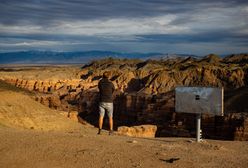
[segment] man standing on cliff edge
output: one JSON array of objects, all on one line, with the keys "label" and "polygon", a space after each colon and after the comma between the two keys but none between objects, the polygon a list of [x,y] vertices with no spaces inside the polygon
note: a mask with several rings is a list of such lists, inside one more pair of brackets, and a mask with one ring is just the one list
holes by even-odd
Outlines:
[{"label": "man standing on cliff edge", "polygon": [[113,134],[113,93],[115,89],[113,83],[109,80],[110,74],[110,72],[104,72],[103,74],[103,78],[99,81],[98,86],[100,94],[99,111],[99,129],[98,134],[102,134],[101,133],[103,123],[103,119],[106,111],[109,119],[109,135]]}]

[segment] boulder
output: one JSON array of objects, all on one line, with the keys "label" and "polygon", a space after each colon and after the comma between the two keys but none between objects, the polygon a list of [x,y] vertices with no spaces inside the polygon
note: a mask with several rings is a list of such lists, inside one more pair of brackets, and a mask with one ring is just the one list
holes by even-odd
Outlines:
[{"label": "boulder", "polygon": [[124,126],[118,127],[117,134],[120,135],[124,135],[134,137],[143,137],[154,138],[157,130],[157,126],[155,125],[142,125],[138,126],[134,126],[130,127]]}]

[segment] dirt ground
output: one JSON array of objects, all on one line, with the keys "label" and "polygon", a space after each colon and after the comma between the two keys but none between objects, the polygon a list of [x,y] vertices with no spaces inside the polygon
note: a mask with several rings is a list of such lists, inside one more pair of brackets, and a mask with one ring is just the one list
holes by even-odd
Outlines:
[{"label": "dirt ground", "polygon": [[142,167],[146,168],[181,167],[221,167],[225,168],[232,167],[240,167],[246,168],[248,165],[248,142],[205,140],[200,143],[194,142],[194,139],[176,138],[134,138],[116,135],[109,136],[107,131],[100,135],[96,134],[97,128],[84,128],[84,126],[80,129],[72,131],[48,131],[26,130],[8,128],[1,126],[0,129],[0,163],[1,167],[5,168],[24,167],[22,168],[34,167],[41,168],[46,167],[57,168],[66,167],[64,168],[73,167],[75,168],[80,167],[91,168],[95,167],[104,168],[123,168]]}]

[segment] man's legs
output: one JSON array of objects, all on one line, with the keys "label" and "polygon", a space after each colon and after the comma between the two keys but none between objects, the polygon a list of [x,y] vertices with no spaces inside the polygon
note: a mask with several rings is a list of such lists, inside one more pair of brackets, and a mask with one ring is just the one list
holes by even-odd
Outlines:
[{"label": "man's legs", "polygon": [[109,120],[109,134],[111,135],[113,132],[113,103],[108,103],[108,104],[107,108],[108,106],[107,110],[106,108]]},{"label": "man's legs", "polygon": [[113,131],[113,117],[109,117],[109,125],[110,131]]},{"label": "man's legs", "polygon": [[101,103],[100,102],[99,109],[99,124],[98,122],[99,126],[99,129],[98,134],[102,134],[101,133],[103,122],[104,115],[105,113],[105,109],[103,108]]},{"label": "man's legs", "polygon": [[103,121],[103,117],[101,116],[99,116],[99,129],[102,129]]},{"label": "man's legs", "polygon": [[109,121],[109,130],[110,132],[108,133],[112,134],[113,132],[113,103],[109,103],[101,102],[99,106],[99,130],[98,134],[102,133],[101,132],[102,127],[103,123],[103,122],[105,111],[105,109],[108,115]]}]

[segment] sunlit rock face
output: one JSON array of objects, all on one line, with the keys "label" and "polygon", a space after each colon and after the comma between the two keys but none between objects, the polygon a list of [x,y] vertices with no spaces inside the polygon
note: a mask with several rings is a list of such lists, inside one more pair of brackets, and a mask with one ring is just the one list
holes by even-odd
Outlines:
[{"label": "sunlit rock face", "polygon": [[135,137],[139,137],[154,138],[157,130],[157,126],[155,125],[139,125],[141,126],[136,126],[130,127],[124,126],[118,127],[117,133],[120,135],[123,135]]}]

